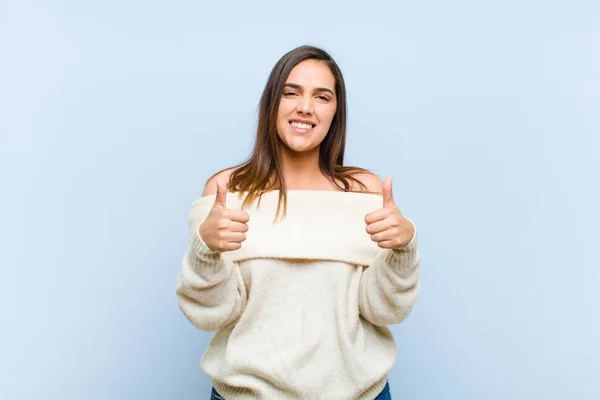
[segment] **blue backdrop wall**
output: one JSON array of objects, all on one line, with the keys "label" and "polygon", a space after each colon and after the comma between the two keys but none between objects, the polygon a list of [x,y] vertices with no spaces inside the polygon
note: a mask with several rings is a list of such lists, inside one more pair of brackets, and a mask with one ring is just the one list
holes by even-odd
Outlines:
[{"label": "blue backdrop wall", "polygon": [[252,148],[259,96],[273,64],[288,50],[305,43],[323,47],[335,57],[346,77],[349,99],[348,164],[368,168],[382,176],[393,176],[396,203],[418,225],[422,257],[422,293],[409,319],[392,329],[399,345],[399,359],[389,378],[395,400],[598,399],[600,366],[599,280],[600,128],[600,3],[593,1],[519,1],[333,2],[279,2],[107,1],[99,2],[25,0],[0,3],[0,243],[2,328],[0,332],[0,398],[64,400],[207,399],[210,383],[198,364],[210,336],[192,326],[178,309],[174,283],[187,245],[187,214],[211,173],[242,161]]}]

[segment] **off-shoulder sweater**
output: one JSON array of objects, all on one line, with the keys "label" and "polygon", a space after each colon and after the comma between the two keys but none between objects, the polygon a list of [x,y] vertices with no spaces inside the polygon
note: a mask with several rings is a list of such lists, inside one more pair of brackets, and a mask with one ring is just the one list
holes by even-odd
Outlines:
[{"label": "off-shoulder sweater", "polygon": [[[199,234],[199,227],[213,206],[215,194],[194,201],[188,218],[190,243],[177,278],[176,289],[180,309],[191,323],[201,330],[216,331],[201,359],[201,368],[212,380],[214,387],[226,400],[257,399],[373,400],[385,386],[388,373],[396,362],[397,352],[396,343],[387,325],[401,322],[407,317],[418,296],[420,256],[418,251],[416,230],[411,242],[402,249],[381,249],[366,231],[365,215],[382,207],[383,197],[378,194],[334,191],[288,190],[286,217],[274,223],[279,190],[264,193],[259,205],[256,201],[243,210],[250,215],[247,236],[240,249],[226,252],[210,251]],[[239,193],[228,193],[226,201],[229,209],[241,209],[242,199]]]}]

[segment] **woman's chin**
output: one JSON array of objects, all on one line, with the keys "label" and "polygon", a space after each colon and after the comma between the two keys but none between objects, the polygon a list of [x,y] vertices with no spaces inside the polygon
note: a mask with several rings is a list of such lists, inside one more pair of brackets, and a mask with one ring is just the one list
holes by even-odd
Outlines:
[{"label": "woman's chin", "polygon": [[314,151],[319,145],[319,143],[315,143],[314,138],[309,137],[310,135],[303,136],[297,134],[293,132],[286,132],[285,141],[281,141],[282,145],[286,147],[290,151],[296,153],[302,153],[310,151]]},{"label": "woman's chin", "polygon": [[286,144],[287,149],[291,152],[296,153],[303,153],[308,152],[315,149],[316,146],[309,145],[305,144],[299,144],[291,143],[287,145]]}]

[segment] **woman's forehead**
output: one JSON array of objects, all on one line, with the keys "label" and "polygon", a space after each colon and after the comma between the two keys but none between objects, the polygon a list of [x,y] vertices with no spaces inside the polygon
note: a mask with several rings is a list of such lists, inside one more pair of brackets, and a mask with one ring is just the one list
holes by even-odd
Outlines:
[{"label": "woman's forehead", "polygon": [[293,68],[288,77],[286,83],[292,83],[310,89],[319,87],[320,88],[327,88],[333,91],[335,88],[335,77],[326,63],[322,61],[309,59],[299,63]]}]

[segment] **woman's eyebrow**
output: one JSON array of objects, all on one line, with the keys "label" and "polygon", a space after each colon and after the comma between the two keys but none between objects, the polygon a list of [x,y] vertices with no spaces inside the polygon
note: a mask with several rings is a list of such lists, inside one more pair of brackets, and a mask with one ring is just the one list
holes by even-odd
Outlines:
[{"label": "woman's eyebrow", "polygon": [[[315,91],[318,92],[328,92],[332,94],[330,95],[335,95],[333,91],[331,89],[327,88],[315,88]],[[285,86],[288,86],[297,89],[302,90],[304,89],[301,85],[293,83],[286,83]]]}]

